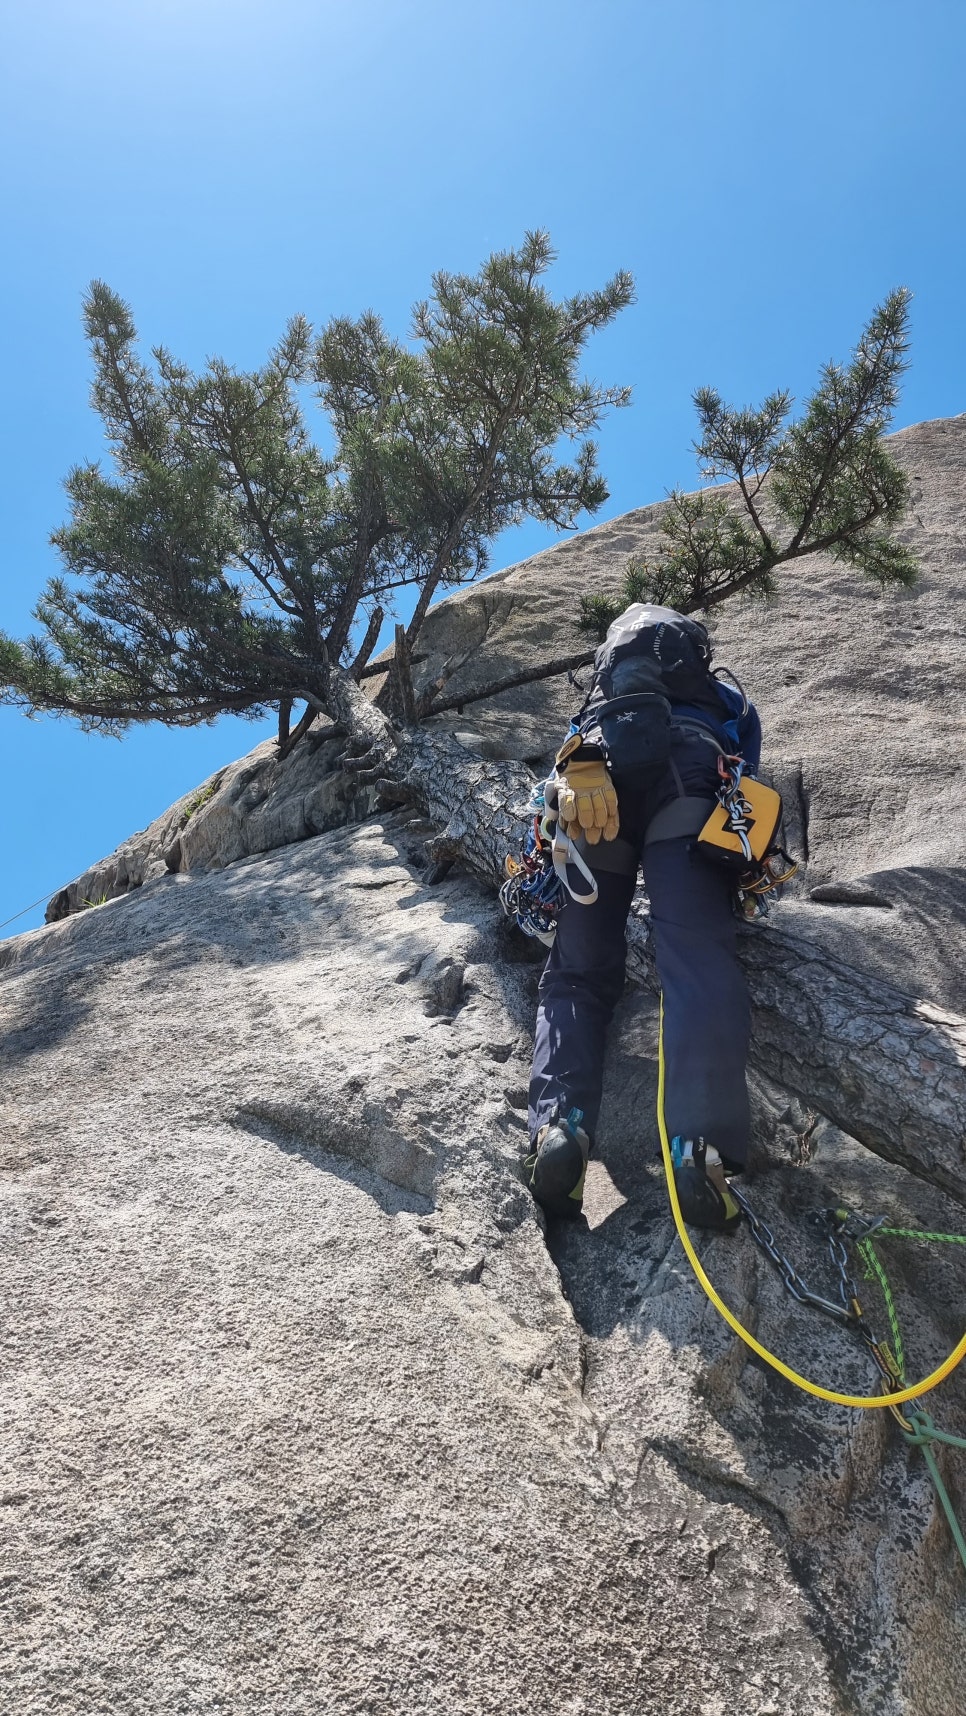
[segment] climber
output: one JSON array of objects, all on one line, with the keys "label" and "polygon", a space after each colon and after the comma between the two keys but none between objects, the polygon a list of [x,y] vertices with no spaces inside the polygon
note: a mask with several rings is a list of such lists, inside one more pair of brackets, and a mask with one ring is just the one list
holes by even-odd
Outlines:
[{"label": "climber", "polygon": [[758,715],[741,692],[712,674],[709,635],[702,624],[663,607],[635,603],[612,626],[596,655],[591,690],[560,751],[546,794],[597,883],[590,903],[574,894],[559,915],[556,935],[541,982],[529,1100],[531,1153],[526,1162],[532,1194],[551,1216],[578,1216],[600,1106],[606,1033],[625,980],[625,927],[640,865],[643,872],[664,1011],[665,1113],[682,1213],[690,1225],[729,1233],[741,1218],[725,1176],[740,1173],[746,1162],[750,1119],[745,1073],[750,1005],[737,955],[732,875],[699,848],[697,837],[715,806],[721,756],[740,756],[750,774],[758,767],[761,737]]}]

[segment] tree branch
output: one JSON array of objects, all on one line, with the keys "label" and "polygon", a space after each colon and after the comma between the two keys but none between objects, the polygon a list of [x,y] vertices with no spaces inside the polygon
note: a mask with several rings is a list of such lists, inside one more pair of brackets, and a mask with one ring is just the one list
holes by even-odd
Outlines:
[{"label": "tree branch", "polygon": [[837,453],[846,437],[856,425],[867,402],[874,392],[877,384],[881,361],[889,342],[889,334],[884,334],[880,340],[874,362],[868,367],[865,383],[845,424],[838,429],[828,449],[816,484],[803,516],[801,524],[790,545],[792,549],[797,550],[805,537],[817,510],[835,466]]},{"label": "tree branch", "polygon": [[384,511],[380,510],[380,523],[370,530],[371,498],[367,492],[365,503],[360,509],[355,558],[355,565],[328,630],[326,642],[332,659],[339,660],[349,638],[357,609],[366,591],[367,573],[372,552],[390,531]]},{"label": "tree branch", "polygon": [[[317,718],[319,711],[318,707],[308,704],[296,726],[289,734],[287,730],[283,739],[281,727],[279,733],[278,759],[282,760],[290,754]],[[289,710],[292,704],[289,700]]]},{"label": "tree branch", "polygon": [[397,623],[395,627],[395,651],[393,664],[394,686],[397,693],[403,721],[408,726],[414,726],[418,718],[415,694],[413,686],[407,634],[404,625]]},{"label": "tree branch", "polygon": [[280,596],[268,577],[258,567],[248,554],[239,553],[237,557],[240,562],[266,592],[274,604],[292,617],[301,617],[301,610],[294,604],[286,603]]},{"label": "tree branch", "polygon": [[[325,660],[325,644],[321,637],[315,604],[296,583],[256,499],[244,461],[238,449],[237,439],[226,412],[215,413],[220,418],[227,453],[242,489],[252,519],[262,538],[265,551],[283,586],[292,596],[298,615],[309,634],[318,644]],[[271,582],[259,577],[271,599],[285,611],[292,612],[279,598]]]},{"label": "tree branch", "polygon": [[572,671],[593,662],[595,650],[585,651],[557,659],[487,683],[481,687],[438,701],[433,700],[433,692],[445,684],[449,676],[442,677],[419,698],[417,705],[417,716],[421,719],[430,714],[434,715],[453,710],[461,711],[465,705],[497,695],[502,692]]},{"label": "tree branch", "polygon": [[489,485],[506,431],[522,397],[524,378],[521,374],[515,384],[509,400],[498,418],[489,438],[481,472],[468,498],[450,527],[434,560],[434,564],[423,585],[411,620],[407,630],[407,638],[411,645],[415,643],[433,596],[448,566],[463,529]]},{"label": "tree branch", "polygon": [[[356,656],[349,669],[349,673],[357,682],[366,675],[368,661],[378,639],[385,616],[382,607],[377,606],[370,616],[365,634]],[[368,668],[368,672],[374,671]]]},{"label": "tree branch", "polygon": [[772,554],[775,552],[772,540],[765,528],[754,502],[760,490],[765,476],[759,476],[754,496],[750,495],[746,482],[746,476],[743,468],[738,471],[737,480],[748,512],[762,540],[766,553]]},{"label": "tree branch", "polygon": [[111,375],[134,441],[143,455],[149,458],[154,458],[154,452],[136,416],[131,402],[128,384],[119,364],[112,344],[104,340],[107,359]]}]

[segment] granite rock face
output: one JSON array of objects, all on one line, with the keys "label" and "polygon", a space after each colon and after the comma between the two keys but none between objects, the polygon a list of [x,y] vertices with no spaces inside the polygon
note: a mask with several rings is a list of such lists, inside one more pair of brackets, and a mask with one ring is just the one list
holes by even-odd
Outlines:
[{"label": "granite rock face", "polygon": [[281,763],[274,740],[262,743],[241,760],[219,771],[151,823],[52,897],[45,916],[52,923],[76,912],[123,896],[172,872],[216,870],[250,855],[292,844],[324,831],[364,819],[374,811],[374,794],[336,766],[345,744],[328,736],[328,728],[320,725]]},{"label": "granite rock face", "polygon": [[[372,796],[336,767],[341,745],[322,728],[281,764],[267,744],[190,795],[51,902],[49,927],[0,944],[0,1183],[8,1265],[4,1379],[0,1393],[0,1497],[7,1520],[1,1650],[18,1712],[231,1712],[590,1716],[959,1716],[966,1623],[962,1570],[921,1460],[882,1411],[852,1412],[796,1391],[749,1354],[700,1293],[673,1232],[656,1148],[656,1003],[631,987],[613,1031],[597,1157],[589,1168],[585,1222],[546,1231],[522,1184],[527,1070],[539,965],[469,874],[426,885],[427,825],[407,811],[375,814]],[[966,417],[907,430],[892,441],[917,486],[907,537],[924,561],[918,593],[880,597],[822,562],[796,568],[775,607],[725,610],[715,648],[755,695],[805,874],[779,919],[791,936],[905,992],[959,1029],[963,1022],[966,616],[962,507]],[[963,1232],[961,1205],[868,1152],[789,1089],[756,1075],[753,1204],[817,1290],[835,1296],[836,1277],[810,1212],[842,1202],[904,1228]],[[438,606],[423,635],[420,683],[450,671],[450,689],[472,688],[579,642],[563,620],[585,588],[617,586],[624,563],[660,525],[656,506],[601,526]],[[714,1285],[765,1345],[827,1388],[874,1394],[876,1373],[856,1336],[791,1299],[747,1235],[698,1246]],[[882,1240],[913,1375],[933,1369],[966,1323],[960,1247]],[[469,753],[545,763],[573,705],[565,682],[507,692],[439,721]],[[966,1383],[957,1375],[928,1401],[943,1428],[966,1435]],[[949,1449],[939,1462],[962,1515],[966,1474]],[[861,1282],[878,1330],[888,1327],[876,1282]]]},{"label": "granite rock face", "polygon": [[[247,1712],[585,1712],[813,1716],[844,1712],[953,1716],[964,1645],[961,1575],[923,1469],[879,1413],[861,1416],[799,1395],[753,1361],[699,1293],[673,1234],[654,1146],[655,1017],[650,997],[631,991],[614,1038],[600,1151],[588,1181],[588,1224],[545,1236],[519,1175],[537,964],[495,916],[490,895],[468,876],[428,888],[413,860],[429,831],[401,816],[324,834],[205,875],[170,874],[133,895],[9,942],[0,979],[6,1318],[0,1491],[9,1523],[3,1588],[5,1676],[23,1713],[219,1709]],[[751,1194],[787,1248],[827,1292],[834,1284],[803,1212],[841,1199],[938,1230],[957,1223],[946,1200],[789,1107],[779,1092],[756,1088],[760,1158]],[[701,1254],[718,1287],[765,1341],[827,1386],[872,1391],[875,1376],[859,1341],[789,1300],[750,1242],[708,1239]],[[963,1296],[946,1257],[897,1257],[912,1363],[932,1364],[956,1339]],[[966,1430],[963,1386],[943,1390],[942,1424]]]}]

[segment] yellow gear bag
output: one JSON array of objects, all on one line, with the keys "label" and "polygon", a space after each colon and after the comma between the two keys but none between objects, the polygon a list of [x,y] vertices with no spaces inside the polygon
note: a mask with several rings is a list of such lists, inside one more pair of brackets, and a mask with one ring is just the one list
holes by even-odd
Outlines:
[{"label": "yellow gear bag", "polygon": [[744,832],[751,851],[750,860],[738,833],[734,831],[728,809],[720,800],[698,834],[698,844],[706,854],[738,870],[745,870],[752,864],[761,862],[776,841],[782,814],[782,799],[776,790],[749,776],[742,776],[736,798],[742,802]]}]

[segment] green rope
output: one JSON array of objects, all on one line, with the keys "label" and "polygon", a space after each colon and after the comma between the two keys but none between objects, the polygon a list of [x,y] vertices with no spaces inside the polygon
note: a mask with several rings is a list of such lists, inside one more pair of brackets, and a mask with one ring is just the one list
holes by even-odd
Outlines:
[{"label": "green rope", "polygon": [[884,1227],[877,1227],[875,1231],[876,1237],[885,1236],[893,1236],[928,1241],[952,1243],[966,1245],[966,1236],[960,1235],[953,1235],[929,1231]]},{"label": "green rope", "polygon": [[[908,1430],[900,1420],[899,1428],[908,1445],[920,1448],[946,1518],[955,1546],[966,1570],[966,1540],[940,1472],[931,1444],[938,1443],[966,1451],[966,1439],[938,1429],[927,1411],[910,1411],[906,1419]],[[867,1237],[857,1242],[857,1249],[863,1260],[865,1279],[877,1278],[883,1294],[893,1339],[900,1379],[904,1382],[905,1362],[900,1328],[893,1295],[881,1262]],[[908,1230],[877,1228],[875,1234],[966,1244],[966,1237]]]},{"label": "green rope", "polygon": [[900,1378],[904,1387],[905,1381],[905,1358],[902,1338],[896,1309],[892,1293],[885,1272],[870,1240],[866,1238],[858,1243],[858,1250],[866,1267],[866,1279],[870,1279],[873,1273],[877,1278],[883,1294],[893,1339],[895,1360]]},{"label": "green rope", "polygon": [[924,1444],[922,1451],[948,1522],[955,1544],[965,1568],[966,1568],[966,1540],[960,1527],[951,1502],[938,1469],[935,1458],[930,1448]]},{"label": "green rope", "polygon": [[966,1449],[966,1439],[956,1437],[936,1429],[928,1413],[910,1413],[909,1420],[914,1427],[912,1433],[902,1430],[908,1444],[920,1447],[948,1523],[954,1542],[966,1569],[966,1541],[936,1462],[930,1443],[935,1441]]},{"label": "green rope", "polygon": [[911,1445],[924,1446],[931,1441],[937,1441],[966,1451],[966,1439],[938,1429],[927,1412],[913,1412],[908,1415],[908,1421],[914,1428],[910,1431],[902,1430]]}]

